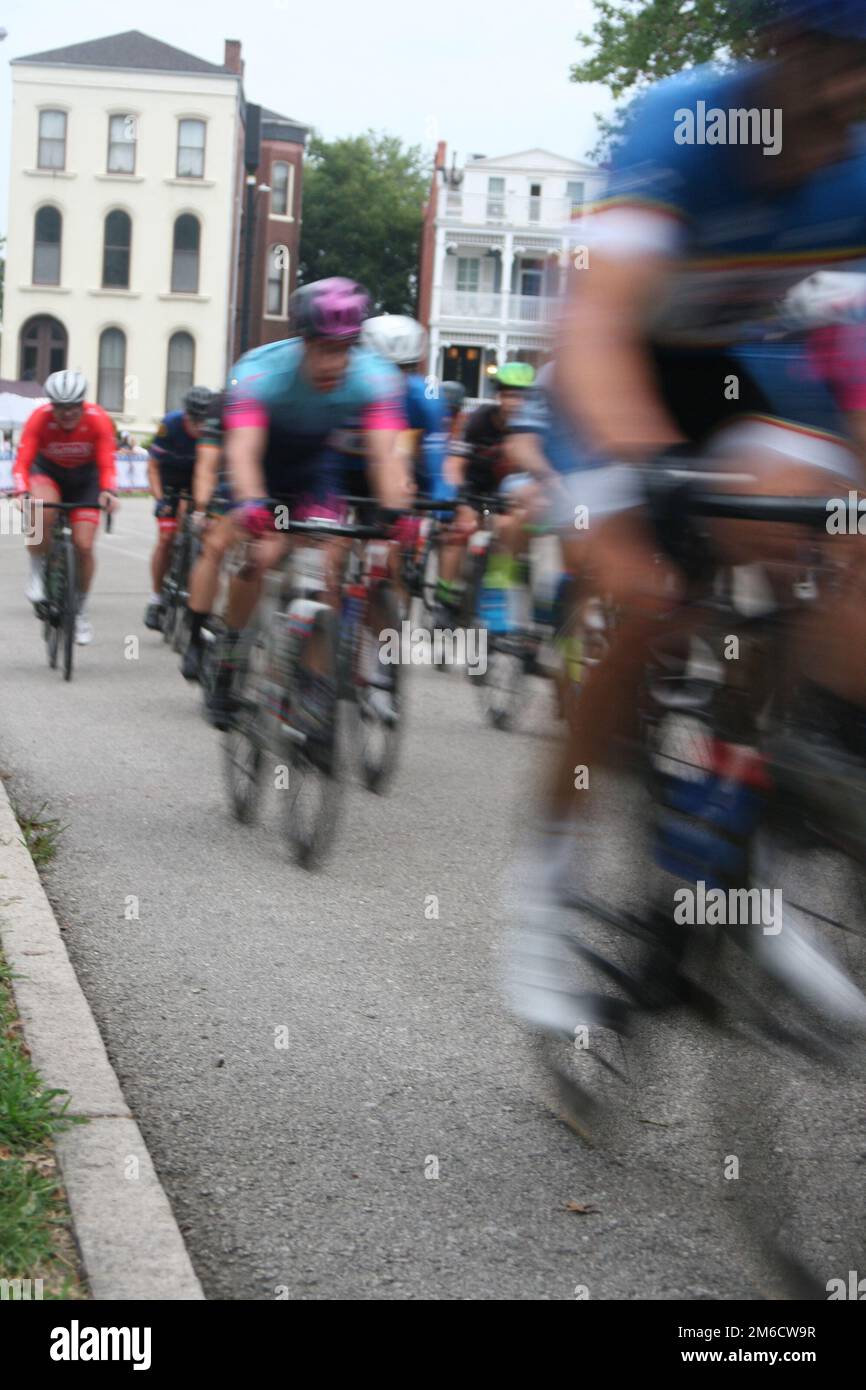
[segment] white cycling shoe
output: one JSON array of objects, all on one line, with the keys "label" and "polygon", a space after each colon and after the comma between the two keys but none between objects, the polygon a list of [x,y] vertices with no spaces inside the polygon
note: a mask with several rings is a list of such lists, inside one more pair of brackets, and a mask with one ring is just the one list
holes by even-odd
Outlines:
[{"label": "white cycling shoe", "polygon": [[75,642],[79,645],[89,645],[93,640],[93,631],[92,626],[88,618],[81,614],[77,614],[75,622]]}]

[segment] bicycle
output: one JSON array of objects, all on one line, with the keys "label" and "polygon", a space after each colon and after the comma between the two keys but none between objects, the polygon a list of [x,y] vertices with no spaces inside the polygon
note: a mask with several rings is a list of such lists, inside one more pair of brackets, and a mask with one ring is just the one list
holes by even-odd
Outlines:
[{"label": "bicycle", "polygon": [[[861,901],[863,848],[852,845],[821,786],[794,791],[778,756],[780,728],[798,734],[798,715],[780,674],[787,622],[815,598],[816,558],[808,555],[810,583],[796,582],[782,604],[737,591],[737,574],[710,562],[689,595],[682,623],[668,626],[651,645],[640,704],[640,733],[622,799],[634,818],[631,846],[646,837],[654,883],[640,871],[633,905],[612,905],[610,890],[562,894],[562,907],[575,922],[561,934],[579,975],[586,1027],[567,1045],[548,1039],[539,1045],[566,1122],[592,1144],[641,1143],[642,1099],[668,1093],[673,1047],[659,1049],[659,1036],[684,1014],[712,1033],[723,1079],[705,1090],[713,1098],[717,1180],[759,1272],[760,1287],[781,1290],[781,1296],[825,1298],[828,1279],[862,1263],[866,1209],[860,1165],[864,1074],[859,985],[866,979],[866,932],[840,919],[836,901],[815,903],[820,876],[801,868],[804,817],[811,852],[843,858],[831,881],[833,895],[853,874]],[[715,495],[699,480],[674,487],[665,505],[668,522],[682,531],[695,519],[765,520],[821,528],[827,520],[827,499]],[[795,901],[786,894],[779,936],[750,920],[681,920],[671,907],[678,893],[718,886],[731,902],[730,893],[756,893],[764,883],[790,885],[799,873],[802,883]],[[712,836],[712,798],[740,796],[755,798],[741,830]],[[850,978],[807,941],[809,934],[842,941]],[[709,539],[696,526],[686,549],[709,556]],[[819,1005],[832,987],[840,1012],[831,1025]],[[828,1208],[828,1174],[841,1184],[846,1199]],[[687,1159],[671,1152],[660,1164],[668,1176]],[[724,660],[731,633],[740,638],[737,662]],[[737,1181],[724,1181],[723,1160],[738,1163]],[[806,915],[812,924],[806,937],[797,923]],[[705,1167],[690,1179],[709,1181]],[[600,834],[607,827],[595,808]]]},{"label": "bicycle", "polygon": [[[50,544],[44,567],[44,598],[34,606],[37,617],[42,621],[48,661],[50,669],[56,669],[61,648],[63,653],[63,677],[68,682],[72,678],[78,596],[77,567],[69,513],[81,510],[81,503],[52,502],[42,505],[55,511]],[[106,532],[111,530],[111,513],[106,511]]]},{"label": "bicycle", "polygon": [[191,507],[192,499],[188,493],[183,492],[178,495],[178,504],[184,506],[184,513],[179,532],[175,534],[169,567],[163,582],[161,593],[162,615],[161,629],[164,641],[172,646],[175,652],[182,654],[186,629],[186,607],[189,596],[189,577],[200,547],[199,537],[193,522]]},{"label": "bicycle", "polygon": [[[286,830],[296,861],[308,870],[321,865],[333,842],[340,810],[341,764],[339,723],[341,664],[338,614],[319,598],[326,586],[323,550],[315,546],[294,546],[278,569],[268,574],[256,617],[239,654],[232,692],[234,708],[231,725],[224,739],[224,762],[233,814],[243,823],[251,823],[257,814],[267,754],[275,758],[275,781],[286,794]],[[378,538],[382,528],[312,520],[286,523],[286,532],[319,541],[328,537]]]}]

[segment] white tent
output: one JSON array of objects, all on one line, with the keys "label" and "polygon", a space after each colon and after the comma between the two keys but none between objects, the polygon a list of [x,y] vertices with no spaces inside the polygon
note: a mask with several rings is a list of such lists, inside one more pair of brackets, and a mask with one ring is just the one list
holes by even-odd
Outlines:
[{"label": "white tent", "polygon": [[20,429],[35,409],[46,402],[46,397],[25,396],[15,394],[11,392],[0,392],[0,430],[8,431]]}]

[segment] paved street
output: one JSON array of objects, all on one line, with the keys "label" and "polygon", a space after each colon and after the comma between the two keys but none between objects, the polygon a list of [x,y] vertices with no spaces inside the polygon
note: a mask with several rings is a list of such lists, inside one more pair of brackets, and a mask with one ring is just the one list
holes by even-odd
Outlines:
[{"label": "paved street", "polygon": [[[130,1104],[148,1143],[208,1297],[227,1299],[312,1298],[572,1298],[581,1284],[593,1299],[730,1298],[756,1295],[715,1197],[707,1107],[715,1086],[711,1048],[694,1028],[668,1030],[664,1065],[670,1089],[642,1094],[638,1144],[610,1155],[583,1147],[548,1108],[531,1050],[501,1009],[495,983],[505,922],[501,882],[528,807],[527,787],[550,747],[547,693],[540,689],[520,734],[485,729],[466,678],[413,670],[408,725],[398,777],[384,799],[351,784],[335,852],[324,871],[311,876],[290,863],[274,794],[257,831],[232,822],[223,791],[219,739],[201,719],[198,693],[181,682],[175,657],[142,624],[153,521],[149,501],[125,500],[113,535],[100,537],[92,648],[79,651],[72,685],[48,670],[39,630],[23,597],[25,565],[21,541],[0,541],[3,660],[0,670],[0,768],[18,805],[47,808],[65,827],[47,882],[73,960]],[[608,848],[605,871],[629,893],[638,868],[623,845]],[[424,915],[429,894],[438,897],[439,920]],[[595,1208],[586,1215],[565,1210],[570,1201]]]}]

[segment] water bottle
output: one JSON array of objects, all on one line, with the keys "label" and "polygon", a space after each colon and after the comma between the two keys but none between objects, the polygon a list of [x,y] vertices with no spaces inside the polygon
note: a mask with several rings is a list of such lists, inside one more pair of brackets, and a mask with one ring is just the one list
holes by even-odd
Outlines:
[{"label": "water bottle", "polygon": [[769,785],[763,758],[754,747],[716,741],[710,767],[706,775],[696,780],[677,774],[662,774],[656,812],[655,841],[655,862],[662,868],[678,877],[693,881],[701,878],[711,887],[725,888],[731,882],[742,882],[746,876],[748,844],[758,824],[764,795]]}]

